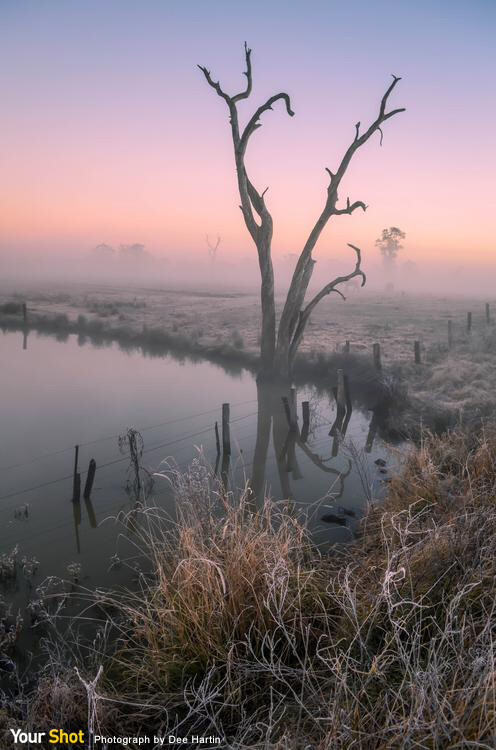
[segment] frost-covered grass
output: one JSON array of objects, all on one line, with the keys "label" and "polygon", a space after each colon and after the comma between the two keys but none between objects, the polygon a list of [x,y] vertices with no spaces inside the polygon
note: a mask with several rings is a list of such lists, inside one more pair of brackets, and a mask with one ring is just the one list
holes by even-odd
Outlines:
[{"label": "frost-covered grass", "polygon": [[[152,561],[153,576],[142,579],[139,593],[99,594],[95,604],[100,621],[111,623],[115,637],[110,647],[103,638],[93,640],[82,674],[93,676],[99,664],[104,666],[98,689],[97,717],[102,727],[123,734],[140,730],[221,735],[226,747],[296,747],[389,749],[467,747],[494,748],[496,734],[495,695],[496,561],[496,437],[489,431],[471,435],[458,430],[441,438],[425,433],[420,446],[412,451],[401,474],[392,479],[385,503],[370,509],[358,540],[325,556],[315,548],[289,505],[275,504],[269,499],[255,507],[248,489],[236,495],[224,493],[200,463],[171,478],[181,514],[172,530],[152,508],[145,512],[143,541]],[[49,681],[66,696],[72,689],[81,706],[81,684],[75,675],[56,667],[55,650],[42,682],[25,701],[28,713],[35,709],[49,724],[58,708],[53,704]]]}]

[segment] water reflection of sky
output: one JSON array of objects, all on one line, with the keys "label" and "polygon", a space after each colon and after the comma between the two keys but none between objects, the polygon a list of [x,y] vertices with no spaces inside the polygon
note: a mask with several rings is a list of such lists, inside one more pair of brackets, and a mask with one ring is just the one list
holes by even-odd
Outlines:
[{"label": "water reflection of sky", "polygon": [[[278,392],[274,396],[276,413],[267,432],[269,446],[260,462],[260,415],[257,434],[257,412],[265,406],[257,398],[257,386],[251,374],[245,372],[235,377],[211,363],[178,362],[170,356],[153,358],[122,351],[115,345],[96,348],[89,343],[81,346],[73,335],[64,342],[31,333],[24,349],[22,333],[8,333],[0,336],[2,397],[0,406],[1,548],[4,552],[18,543],[22,555],[35,555],[41,563],[39,576],[65,575],[68,562],[80,561],[87,585],[109,585],[126,579],[126,572],[108,572],[110,558],[115,552],[119,527],[108,517],[132,507],[125,489],[127,459],[118,452],[117,435],[131,425],[143,431],[145,463],[153,472],[168,457],[184,467],[201,451],[214,467],[216,456],[214,422],[221,419],[221,403],[230,402],[232,451],[229,469],[230,486],[240,486],[258,471],[274,499],[291,496],[296,508],[306,508],[314,537],[320,542],[349,540],[356,521],[364,509],[369,492],[377,493],[384,477],[375,460],[389,459],[386,448],[377,438],[369,454],[364,452],[371,414],[353,410],[345,441],[333,457],[333,438],[328,434],[336,412],[328,397],[319,398],[309,389],[297,392],[297,409],[301,426],[301,401],[310,401],[310,430],[307,442],[296,441],[283,456],[288,429]],[[83,473],[92,457],[98,465],[91,501],[75,508],[71,500],[74,447],[79,444],[79,467]],[[173,504],[165,481],[157,479],[153,491],[154,499],[172,512]],[[322,522],[322,516],[341,514],[344,525]],[[27,514],[18,511],[27,504]]]}]

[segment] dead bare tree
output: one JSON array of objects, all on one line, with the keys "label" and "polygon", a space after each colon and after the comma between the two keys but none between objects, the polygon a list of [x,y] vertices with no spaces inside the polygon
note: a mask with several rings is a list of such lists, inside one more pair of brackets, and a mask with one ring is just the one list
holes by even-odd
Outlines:
[{"label": "dead bare tree", "polygon": [[348,197],[345,207],[337,208],[338,188],[355,153],[377,130],[380,134],[382,145],[383,133],[381,127],[387,120],[405,109],[401,108],[386,111],[388,100],[400,78],[393,75],[393,80],[382,97],[377,118],[360,134],[360,121],[355,124],[355,136],[342,158],[336,171],[326,168],[330,178],[324,206],[304,245],[295,268],[277,331],[276,322],[274,287],[274,277],[271,253],[273,221],[265,200],[266,189],[262,192],[255,188],[248,176],[245,164],[245,154],[250,137],[261,126],[260,117],[279,101],[283,102],[290,117],[294,115],[288,94],[283,92],[275,94],[258,107],[243,129],[240,128],[237,104],[250,96],[252,88],[251,50],[245,42],[246,86],[242,91],[233,95],[227,94],[206,67],[199,65],[207,82],[226,103],[229,111],[238,186],[241,202],[240,206],[246,226],[257,249],[261,276],[261,297],[262,319],[261,344],[261,378],[289,377],[293,362],[312,311],[321,300],[330,293],[338,293],[344,300],[344,295],[337,287],[355,277],[360,277],[364,286],[366,278],[361,268],[361,250],[353,244],[347,243],[356,253],[355,268],[348,274],[336,277],[326,285],[309,301],[305,300],[315,262],[312,253],[323,230],[332,216],[351,214],[357,209],[366,210],[366,205],[361,201],[350,202]]},{"label": "dead bare tree", "polygon": [[217,240],[215,245],[210,241],[208,233],[206,236],[206,244],[207,242],[209,256],[212,261],[215,262],[216,258],[217,251],[221,241],[221,237],[217,234]]}]

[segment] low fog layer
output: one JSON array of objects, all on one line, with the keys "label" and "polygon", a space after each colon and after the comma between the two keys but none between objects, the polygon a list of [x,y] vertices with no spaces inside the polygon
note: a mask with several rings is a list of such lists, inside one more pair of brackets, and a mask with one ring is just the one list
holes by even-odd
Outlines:
[{"label": "low fog layer", "polygon": [[[66,283],[118,285],[172,288],[179,287],[210,290],[255,291],[259,285],[258,263],[255,250],[238,258],[225,247],[219,246],[214,255],[206,246],[204,254],[196,252],[177,252],[162,256],[149,252],[138,243],[115,248],[105,245],[70,257],[61,253],[17,253],[5,251],[0,253],[0,279],[2,286],[12,287],[52,283]],[[495,271],[493,267],[472,267],[468,259],[465,264],[453,263],[449,264],[416,262],[405,257],[396,259],[393,263],[385,264],[376,248],[363,250],[362,266],[367,275],[367,284],[364,291],[380,291],[414,293],[483,295],[494,294]],[[349,274],[353,269],[355,260],[353,252],[342,248],[329,257],[318,258],[312,281],[312,289],[321,286],[337,276]],[[283,293],[287,290],[297,259],[295,254],[273,257],[277,293]],[[358,293],[358,283],[355,279],[344,292],[349,295]]]}]

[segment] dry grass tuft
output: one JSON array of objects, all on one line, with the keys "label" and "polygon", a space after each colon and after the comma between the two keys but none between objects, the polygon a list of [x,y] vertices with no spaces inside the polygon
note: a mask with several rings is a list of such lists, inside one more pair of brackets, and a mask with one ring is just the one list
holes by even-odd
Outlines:
[{"label": "dry grass tuft", "polygon": [[[155,569],[154,579],[144,579],[140,594],[110,595],[103,604],[119,633],[111,653],[92,656],[105,664],[99,705],[111,706],[117,713],[112,722],[149,731],[212,734],[224,737],[224,747],[296,748],[311,745],[322,750],[473,747],[492,749],[496,744],[496,671],[494,635],[496,627],[496,436],[484,430],[475,436],[456,431],[442,438],[425,434],[420,447],[410,453],[402,475],[393,479],[386,503],[369,511],[360,539],[325,558],[314,548],[290,507],[267,501],[256,509],[248,489],[237,496],[223,492],[200,463],[172,479],[181,514],[171,532],[154,509],[147,512],[148,529],[145,537]],[[45,715],[55,711],[42,690]]]}]

